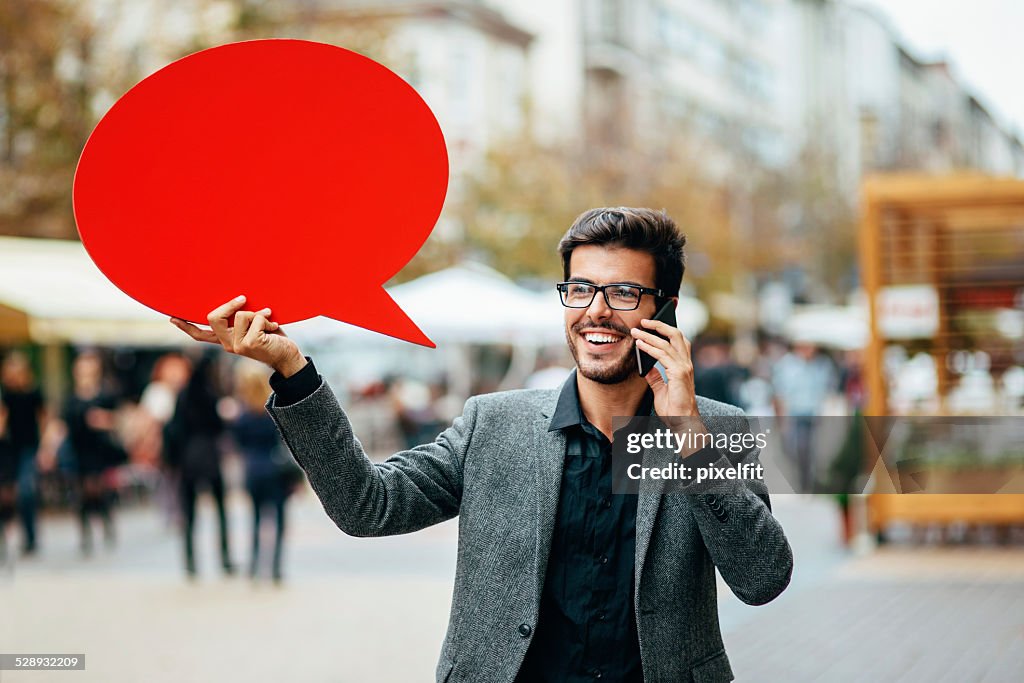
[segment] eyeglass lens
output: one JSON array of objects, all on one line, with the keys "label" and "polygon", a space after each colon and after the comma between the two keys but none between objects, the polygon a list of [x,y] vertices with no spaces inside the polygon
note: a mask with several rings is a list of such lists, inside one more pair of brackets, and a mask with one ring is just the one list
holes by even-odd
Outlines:
[{"label": "eyeglass lens", "polygon": [[[640,288],[626,285],[605,286],[604,291],[606,302],[612,309],[629,310],[637,307],[641,294]],[[578,283],[569,283],[562,292],[565,305],[572,307],[586,307],[590,306],[597,291],[597,287],[588,284]]]}]

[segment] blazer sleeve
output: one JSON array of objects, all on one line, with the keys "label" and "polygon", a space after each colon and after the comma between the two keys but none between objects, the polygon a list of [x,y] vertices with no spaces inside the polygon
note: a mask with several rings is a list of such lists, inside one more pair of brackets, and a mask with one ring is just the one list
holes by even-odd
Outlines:
[{"label": "blazer sleeve", "polygon": [[277,406],[275,393],[267,401],[267,409],[296,460],[306,473],[326,512],[342,531],[354,536],[378,536],[408,533],[449,519],[458,515],[463,487],[463,467],[476,420],[476,402],[472,398],[467,401],[463,414],[433,442],[397,453],[381,463],[372,463],[353,431],[350,421],[327,383],[321,380],[319,388],[303,400],[287,406]]},{"label": "blazer sleeve", "polygon": [[[789,585],[793,568],[792,549],[778,520],[773,516],[767,487],[761,479],[738,479],[716,480],[712,485],[694,489],[692,509],[700,532],[711,557],[722,577],[740,600],[751,605],[765,604],[779,595]],[[714,450],[718,457],[711,465],[717,468],[726,468],[747,464],[754,468],[759,462],[760,449],[756,447],[731,457]],[[737,414],[728,416],[724,421],[729,430],[750,432],[745,414],[737,408]]]}]

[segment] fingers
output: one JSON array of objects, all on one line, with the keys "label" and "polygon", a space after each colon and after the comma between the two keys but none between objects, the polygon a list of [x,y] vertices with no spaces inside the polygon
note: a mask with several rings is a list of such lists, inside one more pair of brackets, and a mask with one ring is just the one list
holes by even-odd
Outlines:
[{"label": "fingers", "polygon": [[680,329],[658,320],[648,319],[641,319],[641,326],[655,331],[668,339],[673,345],[682,350],[690,351],[690,343]]},{"label": "fingers", "polygon": [[639,349],[647,353],[661,363],[670,375],[684,377],[691,374],[693,368],[691,359],[690,344],[680,330],[659,321],[645,319],[640,322],[646,327],[656,329],[660,333],[670,337],[669,341],[650,332],[634,327],[631,332]]},{"label": "fingers", "polygon": [[[268,307],[256,312],[244,311],[235,312],[234,325],[231,329],[232,346],[228,350],[242,355],[246,355],[258,346],[260,333],[271,331],[270,325],[276,326],[276,323],[269,323],[269,317],[272,311]],[[258,327],[254,326],[257,319],[261,321]]]},{"label": "fingers", "polygon": [[[246,355],[256,349],[262,344],[260,338],[263,334],[275,332],[278,323],[269,322],[268,317],[271,313],[270,309],[264,309],[259,312],[252,315],[251,322],[247,324],[247,332],[236,344],[235,351],[243,355]],[[236,321],[235,331],[239,329],[239,325]]]},{"label": "fingers", "polygon": [[261,343],[260,334],[273,334],[285,336],[278,323],[270,321],[271,309],[265,308],[256,312],[240,310],[246,300],[244,296],[239,296],[208,313],[208,321],[212,330],[204,330],[179,318],[171,318],[170,322],[194,339],[200,341],[219,344],[229,352],[245,355]]},{"label": "fingers", "polygon": [[[638,344],[642,344],[641,348],[646,352],[651,347],[659,349],[667,352],[672,349],[672,344],[668,341],[650,332],[645,331],[634,327],[631,331],[633,338],[637,340]],[[652,356],[656,355],[651,353]]]},{"label": "fingers", "polygon": [[645,376],[645,378],[652,390],[656,392],[659,390],[659,387],[666,384],[662,375],[656,367],[653,367]]},{"label": "fingers", "polygon": [[195,340],[203,342],[214,343],[221,343],[216,334],[211,330],[204,330],[192,324],[180,319],[171,317],[170,322]]},{"label": "fingers", "polygon": [[[249,330],[251,324],[257,313],[250,311],[239,311],[235,313],[233,326],[230,330],[231,336],[231,346],[228,350],[230,351],[239,352],[242,342]],[[258,312],[265,315],[269,315],[269,309]]]},{"label": "fingers", "polygon": [[[667,367],[666,361],[672,357],[670,351],[664,348],[659,347],[647,342],[643,339],[637,338],[636,343],[638,348],[648,354],[656,360],[660,362]],[[667,345],[667,342],[661,341]]]},{"label": "fingers", "polygon": [[230,317],[240,310],[245,301],[245,295],[237,297],[215,309],[208,314],[208,321],[214,333],[221,344],[227,351],[233,351],[233,343],[232,334],[229,322]]}]

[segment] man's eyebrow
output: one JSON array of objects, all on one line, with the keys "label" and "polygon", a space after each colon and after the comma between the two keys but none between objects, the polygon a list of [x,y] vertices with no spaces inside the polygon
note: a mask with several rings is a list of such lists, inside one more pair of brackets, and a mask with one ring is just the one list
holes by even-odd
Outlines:
[{"label": "man's eyebrow", "polygon": [[[624,280],[619,280],[608,284],[616,284],[629,285],[647,289],[647,286],[634,281]],[[597,283],[585,277],[570,277],[568,281],[596,285]]]}]

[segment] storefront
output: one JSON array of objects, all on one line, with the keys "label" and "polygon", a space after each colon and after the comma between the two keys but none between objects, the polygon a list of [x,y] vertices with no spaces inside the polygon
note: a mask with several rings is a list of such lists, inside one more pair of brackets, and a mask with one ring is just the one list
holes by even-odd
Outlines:
[{"label": "storefront", "polygon": [[[969,417],[981,420],[1024,414],[1024,181],[976,176],[931,177],[898,175],[872,177],[865,181],[861,233],[861,265],[870,314],[870,336],[865,358],[865,377],[868,390],[867,416],[898,416]],[[919,495],[873,493],[868,500],[868,526],[882,538],[887,524],[896,521],[918,524],[1024,524],[1024,495],[980,493],[931,493],[970,489],[969,482],[988,475],[1002,490],[1023,491],[1007,467],[1019,467],[1024,458],[1019,449],[955,464],[939,452],[944,449],[926,447],[922,466],[932,484]],[[894,490],[905,491],[896,480]]]}]

